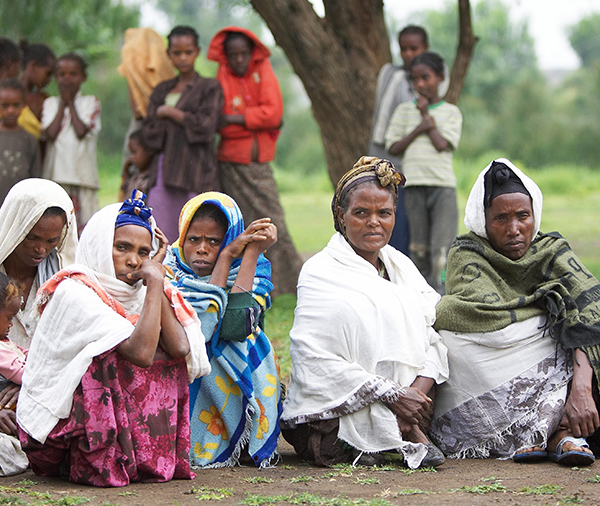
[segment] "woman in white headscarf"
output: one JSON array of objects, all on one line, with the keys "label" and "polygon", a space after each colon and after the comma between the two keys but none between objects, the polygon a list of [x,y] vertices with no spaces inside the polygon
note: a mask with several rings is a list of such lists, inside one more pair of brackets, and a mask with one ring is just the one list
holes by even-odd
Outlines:
[{"label": "woman in white headscarf", "polygon": [[430,436],[444,452],[454,458],[495,456],[521,462],[533,462],[549,458],[564,465],[589,465],[595,460],[585,441],[600,425],[593,393],[597,389],[592,378],[600,375],[600,285],[572,252],[566,240],[556,233],[546,234],[539,232],[542,214],[542,193],[536,184],[507,159],[494,160],[480,173],[466,204],[465,223],[470,233],[457,237],[448,255],[446,293],[437,307],[436,327],[448,349],[450,371],[449,380],[439,388]]},{"label": "woman in white headscarf", "polygon": [[74,482],[99,486],[123,486],[135,481],[163,481],[192,478],[189,461],[190,439],[188,382],[210,371],[199,320],[177,290],[164,280],[164,269],[160,263],[166,244],[159,245],[154,221],[141,199],[136,195],[124,203],[107,206],[92,217],[82,235],[74,265],[58,273],[40,288],[36,305],[41,317],[29,352],[17,414],[21,442],[35,473],[44,476],[61,476]]},{"label": "woman in white headscarf", "polygon": [[67,193],[57,184],[49,180],[32,178],[21,181],[12,187],[0,208],[0,271],[6,274],[20,285],[23,298],[21,310],[17,313],[9,334],[9,339],[23,348],[29,348],[34,331],[36,322],[31,312],[37,289],[56,272],[73,263],[77,244],[77,228],[73,204]]}]

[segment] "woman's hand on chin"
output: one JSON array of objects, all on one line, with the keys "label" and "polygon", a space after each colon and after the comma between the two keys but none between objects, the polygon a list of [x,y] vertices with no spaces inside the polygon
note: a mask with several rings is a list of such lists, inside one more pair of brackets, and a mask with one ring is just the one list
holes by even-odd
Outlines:
[{"label": "woman's hand on chin", "polygon": [[127,278],[133,281],[143,280],[143,284],[147,286],[154,282],[158,283],[162,286],[166,272],[164,267],[159,263],[153,260],[146,259],[142,263],[140,269],[128,274]]}]

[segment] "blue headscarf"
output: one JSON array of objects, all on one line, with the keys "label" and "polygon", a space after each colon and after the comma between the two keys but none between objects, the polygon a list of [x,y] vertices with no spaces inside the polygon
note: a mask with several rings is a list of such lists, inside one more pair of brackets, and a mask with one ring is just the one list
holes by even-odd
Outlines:
[{"label": "blue headscarf", "polygon": [[147,229],[150,233],[152,238],[152,228],[149,220],[152,215],[152,209],[146,206],[145,203],[146,195],[142,192],[136,189],[134,189],[130,198],[124,201],[119,211],[115,224],[115,229],[127,225],[136,225]]}]

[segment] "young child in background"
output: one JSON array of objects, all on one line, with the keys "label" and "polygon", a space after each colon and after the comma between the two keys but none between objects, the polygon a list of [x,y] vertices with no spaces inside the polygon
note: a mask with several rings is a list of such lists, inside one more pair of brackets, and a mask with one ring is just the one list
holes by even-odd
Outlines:
[{"label": "young child in background", "polygon": [[26,101],[34,116],[40,121],[44,102],[48,95],[44,89],[50,82],[54,73],[56,63],[56,59],[55,55],[50,47],[44,44],[29,44],[25,42],[21,44],[22,54],[22,71],[20,79],[27,92]]},{"label": "young child in background", "polygon": [[68,53],[59,57],[56,66],[56,79],[60,93],[60,97],[49,97],[44,103],[42,118],[42,128],[48,143],[43,165],[43,176],[60,184],[68,193],[74,204],[79,233],[98,208],[97,192],[99,187],[99,182],[96,149],[97,139],[101,126],[100,121],[100,103],[96,97],[89,95],[82,95],[80,89],[87,77],[86,71],[87,65],[81,56],[74,53]]},{"label": "young child in background", "polygon": [[[409,67],[414,57],[429,49],[427,32],[420,26],[408,25],[398,33],[398,39],[403,66],[398,66],[388,63],[383,66],[378,75],[377,85],[369,151],[370,155],[390,160],[398,171],[402,171],[402,157],[391,155],[385,148],[385,133],[389,125],[393,112],[400,103],[411,102],[419,97],[410,80]],[[399,187],[395,226],[389,244],[409,256],[409,234],[405,206],[404,189]],[[445,80],[439,85],[438,93],[442,98],[447,92],[449,81],[445,72]]]},{"label": "young child in background", "polygon": [[24,179],[32,177],[39,177],[41,165],[39,145],[37,139],[19,126],[20,115],[25,105],[25,89],[17,79],[6,79],[0,82],[0,206],[8,192],[14,184]]},{"label": "young child in background", "polygon": [[400,104],[394,112],[385,136],[385,145],[390,154],[403,157],[402,166],[406,178],[405,193],[407,214],[410,232],[410,256],[430,285],[440,293],[444,293],[444,278],[447,253],[457,232],[456,178],[453,169],[452,153],[461,138],[462,116],[457,106],[445,102],[439,95],[439,86],[445,79],[445,68],[443,59],[435,53],[423,52],[412,60],[410,71],[411,81],[419,96],[417,100]]},{"label": "young child in background", "polygon": [[[8,335],[13,319],[19,310],[22,299],[18,285],[6,275],[0,272],[0,391],[15,384],[21,385],[27,351],[8,340]],[[3,449],[0,453],[0,476],[7,476],[17,474],[24,471],[28,466],[28,461],[18,442],[18,431],[15,412],[16,405],[10,401],[4,406],[0,406],[0,445]]]},{"label": "young child in background", "polygon": [[[7,79],[17,79],[21,68],[22,56],[20,48],[11,40],[4,37],[0,37],[0,81]],[[32,135],[39,140],[41,127],[39,119],[34,115],[29,106],[25,105],[19,117],[19,126]]]},{"label": "young child in background", "polygon": [[284,107],[280,86],[270,61],[270,51],[251,30],[230,25],[216,33],[210,44],[207,59],[219,62],[217,77],[222,87],[225,99],[219,132],[221,137],[218,149],[219,171],[224,191],[234,198],[248,221],[253,221],[268,215],[277,227],[279,240],[266,254],[273,267],[273,297],[282,293],[296,293],[297,280],[302,262],[295,248],[286,226],[270,162],[274,159],[281,126]]},{"label": "young child in background", "polygon": [[223,105],[223,93],[217,80],[201,77],[194,69],[194,63],[200,52],[198,32],[190,26],[176,26],[168,36],[168,55],[179,74],[176,78],[164,81],[157,85],[151,96],[143,126],[144,141],[149,148],[160,153],[157,165],[156,184],[148,194],[148,205],[152,207],[158,225],[171,242],[178,236],[179,211],[188,200],[200,192],[220,189],[214,145],[214,139]]},{"label": "young child in background", "polygon": [[146,195],[156,182],[156,161],[155,152],[148,148],[143,138],[142,130],[136,130],[129,136],[128,149],[131,154],[125,162],[122,171],[122,177],[121,192],[125,195],[131,195],[134,189],[141,191]]}]

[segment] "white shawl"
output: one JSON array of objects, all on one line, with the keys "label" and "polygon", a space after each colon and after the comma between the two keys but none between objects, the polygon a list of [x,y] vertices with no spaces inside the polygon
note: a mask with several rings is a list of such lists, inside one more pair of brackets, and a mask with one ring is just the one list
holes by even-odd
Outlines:
[{"label": "white shawl", "polygon": [[[479,175],[469,195],[466,206],[464,222],[467,229],[481,237],[488,239],[485,220],[485,209],[484,204],[485,188],[484,179],[485,175],[491,167],[493,162],[490,163]],[[507,159],[500,158],[494,161],[506,164],[519,178],[530,194],[533,202],[534,225],[535,225],[533,237],[535,237],[540,229],[542,216],[543,196],[541,191],[535,182]]]},{"label": "white shawl", "polygon": [[282,420],[284,426],[293,427],[297,424],[314,420],[340,417],[338,437],[359,450],[373,452],[411,446],[402,440],[395,416],[379,399],[398,390],[398,386],[408,386],[420,375],[432,378],[440,383],[448,377],[447,352],[432,326],[435,320],[435,307],[440,297],[427,283],[410,260],[389,245],[380,250],[379,258],[384,262],[391,281],[381,278],[373,266],[357,254],[340,234],[336,233],[324,250],[307,261],[301,271],[298,288],[298,302],[293,329],[290,334],[291,342],[292,373]]},{"label": "white shawl", "polygon": [[[134,330],[134,326],[104,303],[92,289],[72,279],[66,279],[59,285],[42,313],[29,353],[21,390],[17,415],[19,425],[32,437],[42,443],[59,420],[68,417],[71,410],[73,394],[94,357],[111,350],[130,336]],[[128,313],[137,314],[141,311],[145,298],[146,289],[141,282],[131,286],[115,278],[112,257],[115,222],[121,204],[116,203],[103,208],[90,219],[82,235],[76,257],[79,263],[72,266],[68,270],[85,274],[90,280],[99,285],[122,305]],[[206,374],[210,371],[199,320],[191,310],[195,322],[184,327],[190,346],[190,352],[187,358],[189,381]],[[156,253],[159,241],[153,241],[152,255]],[[151,217],[151,224],[154,231],[155,223]],[[38,300],[39,305],[48,301]]]},{"label": "white shawl", "polygon": [[[0,209],[0,266],[26,237],[47,209],[51,207],[59,207],[65,212],[66,222],[61,238],[57,247],[38,267],[38,275],[32,286],[32,293],[53,274],[62,268],[73,263],[77,244],[77,227],[73,203],[63,188],[50,180],[32,178],[21,181],[13,186],[7,195]],[[35,329],[35,324],[29,316],[33,301],[29,295],[25,312],[20,310],[16,317],[16,321],[9,334],[9,339],[19,345],[27,348]]]}]

